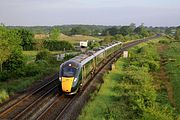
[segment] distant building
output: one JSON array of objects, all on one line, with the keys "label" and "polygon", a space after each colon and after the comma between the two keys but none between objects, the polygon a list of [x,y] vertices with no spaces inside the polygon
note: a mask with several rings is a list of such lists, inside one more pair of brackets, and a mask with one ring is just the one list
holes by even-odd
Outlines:
[{"label": "distant building", "polygon": [[98,36],[101,36],[102,34],[103,33],[98,33]]},{"label": "distant building", "polygon": [[87,48],[88,46],[88,40],[86,41],[80,41],[80,47],[83,48]]}]

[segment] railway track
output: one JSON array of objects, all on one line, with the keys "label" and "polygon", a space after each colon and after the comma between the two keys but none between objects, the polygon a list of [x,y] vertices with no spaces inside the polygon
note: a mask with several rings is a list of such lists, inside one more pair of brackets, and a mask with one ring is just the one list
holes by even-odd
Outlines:
[{"label": "railway track", "polygon": [[[93,87],[90,86],[94,86],[95,79],[98,75],[103,74],[105,74],[101,71],[106,71],[110,68],[107,67],[110,65],[118,59],[121,55],[123,51],[127,49],[140,43],[148,41],[155,38],[159,37],[160,36],[157,36],[153,37],[141,40],[134,41],[123,45],[122,49],[117,52],[107,60],[107,62],[102,64],[99,68],[95,75],[89,81],[84,87],[83,90],[76,95],[74,96],[63,96],[65,95],[60,96],[57,94],[57,78],[52,80],[46,84],[36,90],[30,94],[24,97],[19,101],[15,103],[11,106],[0,112],[0,118],[5,119],[11,119],[15,120],[24,119],[32,119],[43,120],[48,119],[55,120],[66,119],[70,118],[74,115],[78,115],[78,112],[80,112],[80,109],[76,110],[75,107],[79,106],[83,107],[84,103],[85,105],[85,100],[82,104],[78,101],[82,101],[80,99],[88,98],[89,96],[88,94],[93,91],[92,88],[95,90],[97,88]],[[72,111],[77,111],[75,113]],[[76,118],[71,118],[73,119],[75,119]]]},{"label": "railway track", "polygon": [[51,92],[57,88],[57,80],[55,77],[54,79],[48,82],[42,86],[30,93],[23,97],[18,101],[14,103],[10,106],[6,107],[5,109],[0,112],[0,118],[3,119],[17,119],[25,113],[31,108],[33,107],[44,98],[51,93],[53,93]]}]

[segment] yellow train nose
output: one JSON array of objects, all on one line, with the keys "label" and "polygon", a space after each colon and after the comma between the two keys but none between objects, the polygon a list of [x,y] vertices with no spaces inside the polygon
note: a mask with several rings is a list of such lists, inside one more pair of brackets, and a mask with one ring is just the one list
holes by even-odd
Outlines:
[{"label": "yellow train nose", "polygon": [[67,92],[71,92],[71,90],[73,83],[74,77],[62,77],[62,91]]}]

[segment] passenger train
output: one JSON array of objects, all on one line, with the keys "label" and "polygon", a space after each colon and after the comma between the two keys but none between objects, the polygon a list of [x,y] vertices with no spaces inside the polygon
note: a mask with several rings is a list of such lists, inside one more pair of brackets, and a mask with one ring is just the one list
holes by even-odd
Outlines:
[{"label": "passenger train", "polygon": [[94,76],[100,68],[100,66],[103,66],[108,60],[108,58],[111,59],[111,57],[121,49],[122,43],[123,42],[115,42],[105,46],[101,46],[100,48],[96,49],[93,51],[89,51],[86,53],[75,57],[67,61],[60,65],[59,78],[59,92],[60,94],[64,93],[68,95],[76,94],[78,90],[88,82],[88,80]]}]

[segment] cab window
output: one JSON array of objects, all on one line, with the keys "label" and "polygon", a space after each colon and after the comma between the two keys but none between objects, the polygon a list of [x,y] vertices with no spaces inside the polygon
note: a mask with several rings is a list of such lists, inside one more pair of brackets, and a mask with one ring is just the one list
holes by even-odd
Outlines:
[{"label": "cab window", "polygon": [[76,73],[76,68],[71,67],[67,66],[63,68],[62,72],[62,76],[65,77],[74,77]]}]

